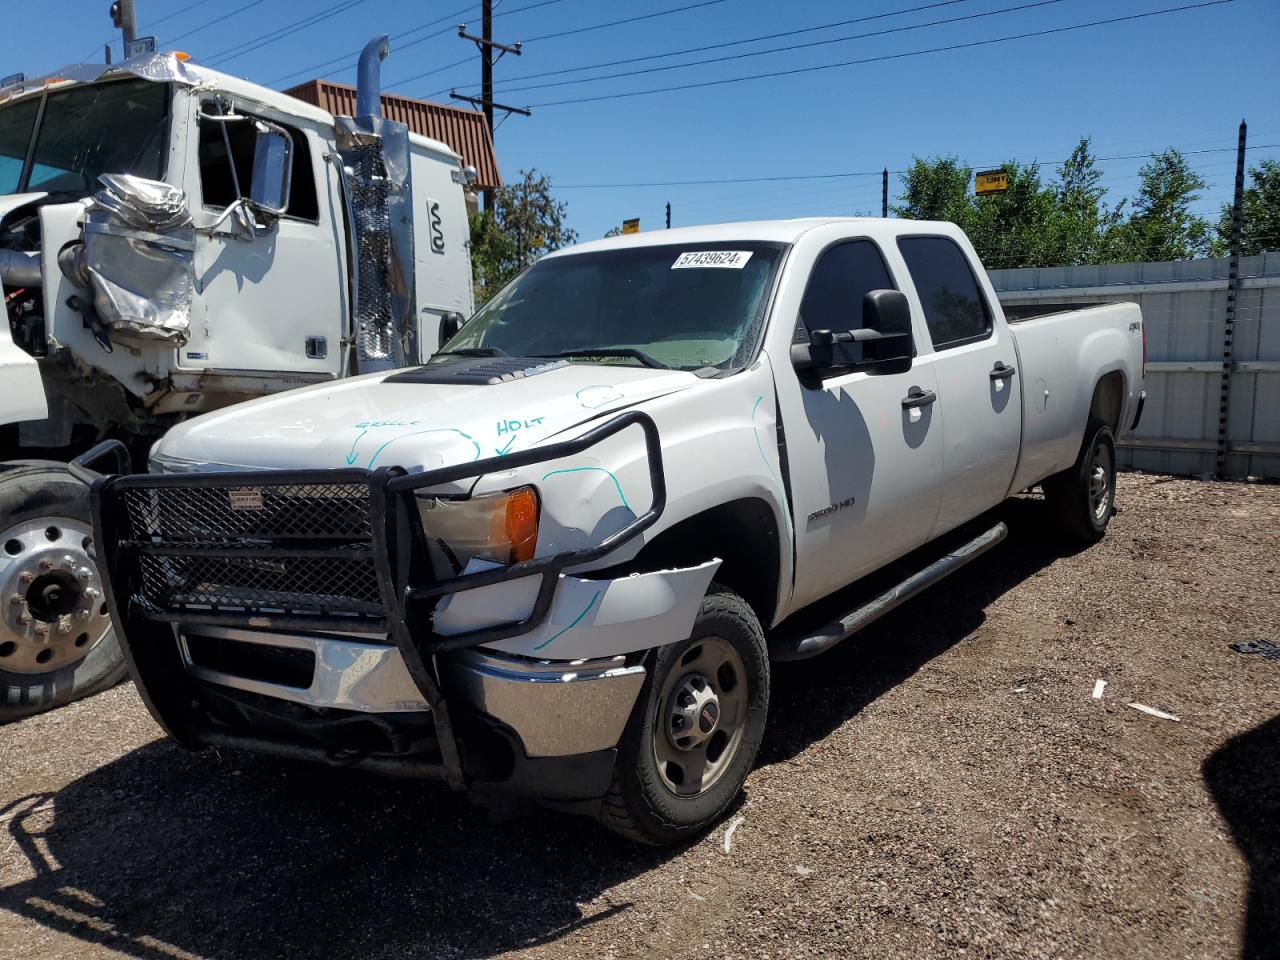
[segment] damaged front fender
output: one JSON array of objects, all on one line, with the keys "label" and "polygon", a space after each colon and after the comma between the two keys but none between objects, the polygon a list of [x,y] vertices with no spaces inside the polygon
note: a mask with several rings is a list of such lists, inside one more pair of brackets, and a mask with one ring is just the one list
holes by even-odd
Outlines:
[{"label": "damaged front fender", "polygon": [[[521,656],[566,661],[597,658],[641,651],[688,638],[700,604],[721,561],[716,559],[694,567],[645,573],[608,580],[588,579],[560,574],[549,614],[539,626],[528,632],[487,644],[487,648]],[[538,578],[526,578],[493,584],[455,593],[442,600],[433,616],[434,631],[441,636],[450,636],[522,621],[532,613],[538,590]]]}]

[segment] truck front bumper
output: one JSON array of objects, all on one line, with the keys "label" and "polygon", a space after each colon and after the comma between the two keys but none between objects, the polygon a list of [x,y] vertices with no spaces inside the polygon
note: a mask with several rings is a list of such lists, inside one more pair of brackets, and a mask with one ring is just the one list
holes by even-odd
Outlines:
[{"label": "truck front bumper", "polygon": [[[147,707],[170,735],[187,747],[228,746],[442,780],[454,787],[506,782],[531,792],[576,800],[606,789],[613,751],[645,678],[639,646],[599,648],[610,656],[581,656],[568,646],[560,661],[501,655],[478,647],[540,630],[556,637],[567,610],[557,600],[591,584],[599,601],[565,626],[653,638],[650,647],[685,636],[715,565],[595,582],[568,577],[563,570],[602,558],[655,523],[665,508],[665,484],[656,426],[645,414],[631,410],[573,440],[518,454],[408,476],[397,468],[95,477],[91,497],[99,562],[110,574],[104,587],[126,660]],[[653,496],[649,510],[593,547],[442,579],[415,509],[415,491],[574,455],[632,425],[643,430]],[[515,619],[492,622],[466,616],[465,596],[491,594],[496,588],[528,598]],[[562,759],[585,766],[577,784],[561,783]],[[435,615],[453,604],[447,631]],[[77,467],[83,475],[100,449],[83,458]]]}]

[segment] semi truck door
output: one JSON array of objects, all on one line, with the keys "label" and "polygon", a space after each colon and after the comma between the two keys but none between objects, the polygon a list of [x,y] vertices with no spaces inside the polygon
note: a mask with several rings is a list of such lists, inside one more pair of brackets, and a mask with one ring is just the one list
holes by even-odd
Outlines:
[{"label": "semi truck door", "polygon": [[[872,373],[847,367],[821,371],[819,381],[800,386],[797,409],[784,408],[797,540],[796,604],[815,600],[889,562],[923,543],[932,527],[940,499],[942,456],[941,411],[927,398],[938,391],[930,356],[923,356],[905,373]],[[818,257],[801,302],[800,321],[809,330],[846,330],[860,326],[863,297],[869,290],[897,288],[878,246],[870,240],[857,238],[829,247]],[[860,360],[861,344],[840,345],[848,361]],[[921,398],[913,406],[903,406],[908,397]],[[783,392],[783,404],[794,402]]]},{"label": "semi truck door", "polygon": [[[321,140],[268,116],[292,138],[292,169],[287,207],[263,235],[250,237],[227,221],[214,235],[198,230],[195,258],[196,290],[190,339],[180,350],[179,367],[229,373],[279,373],[327,378],[340,375],[345,304],[345,267],[340,239],[343,228],[341,206],[335,202]],[[210,226],[239,195],[247,195],[253,176],[256,135],[253,121],[217,119],[210,115],[221,109],[205,102],[198,117],[198,145],[187,182],[196,184],[188,193],[197,228]]]},{"label": "semi truck door", "polygon": [[938,536],[1005,500],[1016,465],[1021,437],[1022,412],[1016,353],[1009,329],[1002,323],[996,323],[993,310],[974,273],[969,256],[952,238],[937,236],[903,236],[897,242],[915,287],[934,351],[939,398],[945,406],[946,420],[943,429],[945,476],[940,508],[931,536]]}]

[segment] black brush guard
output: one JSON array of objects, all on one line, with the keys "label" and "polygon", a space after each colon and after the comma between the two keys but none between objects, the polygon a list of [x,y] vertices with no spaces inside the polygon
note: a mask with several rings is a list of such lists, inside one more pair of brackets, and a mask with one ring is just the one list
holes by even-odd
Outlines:
[{"label": "black brush guard", "polygon": [[[409,673],[432,713],[440,763],[372,757],[340,763],[447,780],[455,789],[466,785],[448,706],[431,662],[435,655],[513,637],[537,628],[548,615],[561,571],[602,558],[652,526],[665,511],[666,489],[659,434],[653,420],[641,411],[627,411],[569,441],[417,474],[396,467],[283,471],[225,471],[171,475],[129,474],[128,451],[117,441],[105,441],[75,460],[71,471],[90,486],[96,554],[112,619],[126,660],[145,704],[167,733],[190,748],[238,743],[259,752],[337,762],[324,748],[254,737],[233,737],[209,724],[197,709],[174,636],[174,625],[199,624],[282,630],[384,632],[400,651]],[[573,456],[634,425],[643,431],[652,496],[649,510],[595,546],[445,579],[433,575],[432,546],[421,525],[414,491]],[[442,637],[434,632],[430,615],[441,598],[465,590],[533,576],[541,578],[533,609],[525,620]],[[175,569],[198,582],[200,573],[241,575],[238,590],[165,591],[158,588]],[[296,563],[305,564],[314,581],[331,588],[318,594],[271,589],[272,581],[289,581]],[[359,583],[362,564],[371,572],[375,586],[371,595],[346,597],[343,584]],[[91,466],[111,455],[122,474],[99,475]],[[286,506],[289,498],[309,511],[304,522]],[[178,529],[187,537],[166,543],[165,532]]]}]

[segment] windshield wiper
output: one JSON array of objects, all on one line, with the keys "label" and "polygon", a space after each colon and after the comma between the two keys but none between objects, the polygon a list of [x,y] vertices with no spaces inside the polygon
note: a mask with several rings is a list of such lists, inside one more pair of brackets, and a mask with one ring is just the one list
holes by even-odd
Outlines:
[{"label": "windshield wiper", "polygon": [[670,369],[668,366],[639,350],[632,348],[597,348],[563,351],[555,354],[537,355],[542,358],[562,358],[625,357],[636,359],[646,367],[657,369]]},{"label": "windshield wiper", "polygon": [[489,346],[482,347],[467,347],[435,352],[432,357],[449,356],[478,357],[506,357],[510,355],[500,348]]}]

